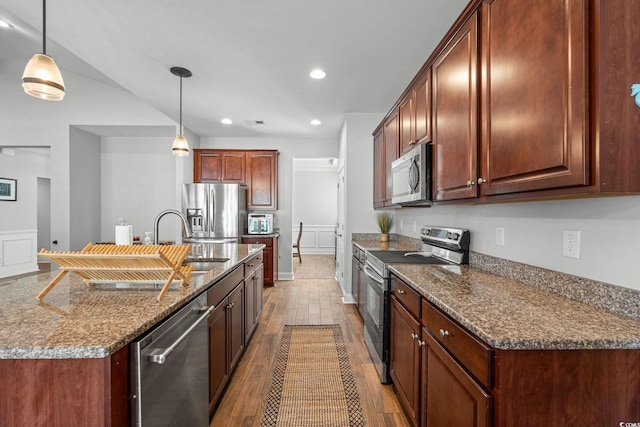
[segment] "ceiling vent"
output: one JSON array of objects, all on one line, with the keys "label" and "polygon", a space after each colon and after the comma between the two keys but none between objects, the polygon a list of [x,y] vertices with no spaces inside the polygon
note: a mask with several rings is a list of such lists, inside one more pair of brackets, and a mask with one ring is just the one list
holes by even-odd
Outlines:
[{"label": "ceiling vent", "polygon": [[248,125],[264,125],[264,121],[262,120],[245,120],[245,123]]}]

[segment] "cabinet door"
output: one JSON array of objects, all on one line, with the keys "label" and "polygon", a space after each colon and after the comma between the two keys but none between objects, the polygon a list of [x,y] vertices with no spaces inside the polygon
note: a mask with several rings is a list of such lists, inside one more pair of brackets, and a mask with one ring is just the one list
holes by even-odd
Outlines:
[{"label": "cabinet door", "polygon": [[427,415],[422,421],[422,426],[486,427],[492,425],[491,418],[491,410],[492,400],[490,395],[484,391],[429,333],[422,329],[422,340],[426,345],[422,347],[426,358],[423,363],[423,402],[427,409],[422,413]]},{"label": "cabinet door", "polygon": [[246,277],[244,283],[245,312],[245,344],[248,343],[254,331],[256,324],[256,294],[255,271],[250,276]]},{"label": "cabinet door", "polygon": [[374,135],[373,143],[374,145],[373,150],[374,154],[373,159],[373,202],[374,208],[379,208],[384,207],[384,203],[386,186],[386,181],[384,161],[384,134],[383,132],[384,128],[379,128]]},{"label": "cabinet door", "polygon": [[385,123],[384,128],[384,175],[385,179],[384,192],[384,206],[388,206],[392,204],[391,202],[393,191],[392,170],[391,163],[398,158],[398,115],[396,111]]},{"label": "cabinet door", "polygon": [[226,343],[227,317],[226,310],[227,301],[224,299],[208,318],[209,338],[209,412],[212,413],[213,408],[220,397],[228,379],[229,373],[227,369],[227,347]]},{"label": "cabinet door", "polygon": [[273,210],[277,209],[277,152],[273,151],[249,151],[247,155],[248,172],[247,177],[248,194],[247,199],[247,209],[252,210]]},{"label": "cabinet door", "polygon": [[479,189],[482,195],[497,194],[589,184],[587,128],[588,124],[587,110],[588,86],[587,78],[588,56],[588,2],[581,0],[531,0],[524,9],[520,0],[496,0],[483,3],[483,72],[482,109],[483,141],[480,177],[484,180]]},{"label": "cabinet door", "polygon": [[356,308],[359,308],[359,299],[360,279],[361,269],[359,261],[357,257],[352,257],[352,289],[351,294],[355,301]]},{"label": "cabinet door", "polygon": [[255,291],[256,301],[256,311],[255,309],[256,320],[255,322],[257,326],[263,307],[263,300],[264,296],[263,292],[264,284],[264,269],[263,265],[258,267],[255,273],[255,285],[256,293]]},{"label": "cabinet door", "polygon": [[228,296],[227,315],[228,327],[227,331],[228,359],[229,360],[228,373],[232,372],[240,358],[244,349],[244,286],[239,286]]},{"label": "cabinet door", "polygon": [[244,152],[223,152],[221,155],[221,180],[224,182],[245,184],[246,166],[246,157]]},{"label": "cabinet door", "polygon": [[414,139],[418,144],[430,142],[432,140],[431,129],[431,68],[429,68],[424,77],[417,85],[414,91]]},{"label": "cabinet door", "polygon": [[209,150],[194,150],[194,183],[203,182],[208,182],[219,181],[222,176],[222,153],[217,151]]},{"label": "cabinet door", "polygon": [[477,178],[478,120],[477,76],[478,72],[477,14],[474,14],[456,34],[444,50],[436,59],[432,67],[433,77],[433,113],[434,119],[433,128],[435,175],[435,199],[441,201],[477,197],[477,192],[475,182]]},{"label": "cabinet door", "polygon": [[413,424],[418,426],[420,405],[420,349],[418,342],[420,335],[420,324],[392,295],[391,300],[391,325],[390,374],[402,403]]},{"label": "cabinet door", "polygon": [[415,118],[414,114],[415,92],[411,91],[407,96],[400,104],[398,112],[399,116],[399,151],[400,155],[404,154],[412,148],[415,143],[414,136],[415,138]]}]

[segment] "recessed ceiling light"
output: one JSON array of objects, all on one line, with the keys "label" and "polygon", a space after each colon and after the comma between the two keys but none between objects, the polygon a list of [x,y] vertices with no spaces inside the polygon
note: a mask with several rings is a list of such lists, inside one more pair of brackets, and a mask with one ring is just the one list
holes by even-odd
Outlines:
[{"label": "recessed ceiling light", "polygon": [[233,121],[231,119],[227,118],[223,118],[221,121],[222,124],[229,125],[233,123]]},{"label": "recessed ceiling light", "polygon": [[321,121],[317,119],[314,119],[310,121],[310,122],[311,125],[315,125],[316,126],[321,124]]},{"label": "recessed ceiling light", "polygon": [[320,69],[315,69],[309,74],[311,78],[316,79],[322,79],[326,77],[326,72]]},{"label": "recessed ceiling light", "polygon": [[0,19],[0,27],[5,28],[13,28],[13,26],[9,23]]}]

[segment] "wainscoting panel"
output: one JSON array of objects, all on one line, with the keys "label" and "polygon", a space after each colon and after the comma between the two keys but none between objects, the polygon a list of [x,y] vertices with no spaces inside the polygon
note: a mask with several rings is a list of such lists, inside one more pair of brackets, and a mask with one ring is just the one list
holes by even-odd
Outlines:
[{"label": "wainscoting panel", "polygon": [[20,230],[22,231],[0,232],[0,278],[15,275],[33,272],[38,270],[36,245],[37,245],[37,230]]},{"label": "wainscoting panel", "polygon": [[[308,225],[304,224],[301,239],[301,250],[302,254],[335,254],[335,241],[336,237],[335,233],[336,227],[335,225]],[[299,225],[297,224],[292,229],[292,237],[295,243],[299,230]]]}]

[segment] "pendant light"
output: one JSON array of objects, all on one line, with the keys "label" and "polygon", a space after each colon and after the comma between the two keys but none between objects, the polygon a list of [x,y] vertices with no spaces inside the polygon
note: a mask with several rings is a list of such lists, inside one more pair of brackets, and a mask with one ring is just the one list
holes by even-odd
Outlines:
[{"label": "pendant light", "polygon": [[180,77],[180,128],[179,133],[175,139],[173,143],[172,151],[174,156],[179,156],[183,157],[189,155],[189,148],[188,143],[186,139],[183,134],[182,117],[182,81],[183,77],[187,78],[192,76],[192,72],[187,69],[180,67],[172,67],[170,70],[172,74]]},{"label": "pendant light", "polygon": [[35,97],[46,100],[58,101],[62,100],[65,94],[64,82],[60,72],[53,58],[46,54],[46,0],[43,0],[43,54],[36,53],[30,60],[26,66],[22,77],[23,83],[22,85],[26,93]]}]

